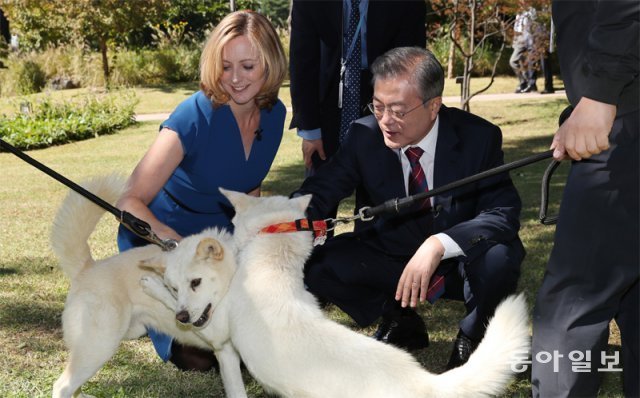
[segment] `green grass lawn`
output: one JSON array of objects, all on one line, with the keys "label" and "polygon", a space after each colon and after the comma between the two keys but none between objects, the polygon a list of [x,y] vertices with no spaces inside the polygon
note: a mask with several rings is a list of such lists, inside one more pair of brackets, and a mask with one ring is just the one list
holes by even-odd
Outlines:
[{"label": "green grass lawn", "polygon": [[[67,191],[65,187],[10,154],[0,152],[0,345],[0,397],[50,397],[52,384],[62,372],[67,355],[62,338],[60,319],[69,283],[60,271],[49,247],[49,230],[56,210]],[[147,337],[138,340],[123,343],[116,356],[85,385],[85,392],[100,397],[178,397],[223,396],[219,375],[181,372],[157,359]],[[112,135],[43,150],[29,151],[30,155],[75,181],[110,172],[129,173],[156,135],[157,122],[145,122]],[[541,99],[533,101],[472,102],[472,111],[503,127],[506,162],[548,149],[556,125],[557,116],[566,104],[565,99]],[[554,227],[542,226],[537,222],[540,180],[547,161],[512,172],[512,177],[523,199],[522,226],[521,235],[528,254],[523,264],[519,290],[526,293],[531,308],[543,274],[545,265],[552,243]],[[430,371],[440,372],[444,369],[463,309],[462,303],[443,300],[433,305],[424,304],[418,309],[427,322],[432,343],[429,348],[415,353],[417,359]],[[287,194],[300,185],[303,177],[300,143],[293,131],[285,131],[284,141],[263,187],[264,195]],[[140,107],[147,113],[170,111],[174,105],[197,87],[179,85],[175,87],[139,89]],[[92,237],[90,244],[96,259],[116,253],[115,236],[118,223],[111,217],[105,217]],[[529,371],[519,375],[504,397],[529,397]],[[606,374],[600,397],[622,396],[618,374]],[[556,213],[566,171],[565,165],[557,173],[552,185],[551,213]],[[269,397],[249,375],[244,374],[250,397]],[[354,327],[353,323],[334,307],[328,313],[335,320]],[[614,328],[609,347],[619,349],[620,336]],[[347,201],[341,210],[344,214],[352,203]],[[374,328],[360,331],[370,335]],[[505,88],[514,82],[508,80],[503,83]]]}]

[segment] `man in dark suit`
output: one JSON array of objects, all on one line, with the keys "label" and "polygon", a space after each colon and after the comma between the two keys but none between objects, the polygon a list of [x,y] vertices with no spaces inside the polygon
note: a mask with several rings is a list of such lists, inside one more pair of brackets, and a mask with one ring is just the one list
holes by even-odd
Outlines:
[{"label": "man in dark suit", "polygon": [[[555,159],[569,158],[573,160],[564,191],[552,250],[533,314],[532,369],[532,397],[592,397],[598,394],[602,372],[623,370],[624,396],[640,397],[640,310],[640,254],[638,244],[640,240],[640,163],[640,67],[639,63],[640,5],[638,1],[591,1],[553,1],[552,13],[558,36],[558,55],[568,98],[574,109],[555,134],[552,144]],[[621,350],[608,353],[609,325],[614,318],[620,330]],[[538,358],[553,358],[545,363]],[[589,368],[576,366],[585,363]]]},{"label": "man in dark suit", "polygon": [[[343,87],[343,101],[356,100],[360,113],[349,122],[361,116],[372,96],[371,77],[368,67],[379,55],[392,48],[400,46],[426,46],[425,24],[426,6],[424,0],[402,1],[349,0],[341,1],[315,1],[293,0],[291,12],[290,67],[291,94],[293,113],[290,128],[298,128],[299,135],[303,138],[303,156],[307,168],[317,168],[338,149],[342,109],[338,107],[341,60],[348,57],[351,42],[361,48],[360,57],[356,62],[360,64],[359,95],[353,99],[345,98],[350,95],[349,87]],[[345,26],[348,20],[344,15],[352,11],[354,3],[358,8],[359,14],[364,20],[358,32],[359,40],[346,36]],[[343,86],[347,85],[343,77]]]},{"label": "man in dark suit", "polygon": [[[464,300],[468,314],[460,321],[460,328],[448,366],[452,368],[465,362],[484,334],[487,321],[503,298],[515,291],[524,250],[518,236],[521,201],[508,175],[502,175],[448,192],[399,215],[380,216],[356,232],[338,235],[315,249],[305,268],[305,281],[310,291],[320,298],[336,304],[363,327],[382,317],[376,336],[379,340],[410,349],[422,348],[428,346],[428,335],[422,319],[411,308],[427,298],[429,281],[444,275],[444,297]],[[378,58],[372,66],[374,81],[373,103],[369,106],[374,114],[354,122],[346,142],[332,159],[312,177],[308,178],[294,195],[313,193],[308,216],[322,219],[341,200],[351,195],[356,186],[362,185],[374,205],[415,192],[418,180],[431,189],[502,164],[501,133],[498,127],[474,115],[441,105],[444,76],[442,67],[428,50],[415,47],[403,47],[391,50]],[[424,152],[417,162],[408,153]]]}]

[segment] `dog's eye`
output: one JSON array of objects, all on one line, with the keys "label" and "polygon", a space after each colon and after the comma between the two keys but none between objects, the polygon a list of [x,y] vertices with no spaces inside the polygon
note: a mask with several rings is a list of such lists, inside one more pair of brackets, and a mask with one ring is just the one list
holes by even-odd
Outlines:
[{"label": "dog's eye", "polygon": [[192,280],[190,285],[193,290],[195,290],[195,288],[199,286],[201,282],[201,278],[197,278],[199,279],[194,279]]}]

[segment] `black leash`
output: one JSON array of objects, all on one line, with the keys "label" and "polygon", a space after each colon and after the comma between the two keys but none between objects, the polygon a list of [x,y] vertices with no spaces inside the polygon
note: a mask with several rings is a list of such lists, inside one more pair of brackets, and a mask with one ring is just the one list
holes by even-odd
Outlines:
[{"label": "black leash", "polygon": [[[367,221],[378,215],[385,213],[399,213],[401,210],[411,206],[415,203],[426,199],[474,182],[534,163],[549,158],[553,157],[553,150],[550,150],[508,163],[453,182],[434,189],[429,191],[402,198],[397,198],[391,199],[378,206],[361,208],[358,215],[353,218]],[[543,224],[548,225],[553,224],[557,218],[549,218],[546,216],[549,179],[559,162],[555,161],[547,168],[543,181],[545,181],[546,189],[543,188],[543,200],[544,208],[541,208],[540,217]],[[555,167],[550,167],[555,163]]]},{"label": "black leash", "polygon": [[138,236],[148,241],[161,247],[163,250],[168,251],[177,247],[177,242],[171,239],[165,240],[160,239],[151,229],[150,225],[144,221],[139,219],[126,211],[122,211],[118,209],[94,194],[38,161],[18,149],[0,138],[0,147],[12,153],[29,164],[48,175],[107,211],[114,215],[119,222]]},{"label": "black leash", "polygon": [[[363,221],[370,221],[376,216],[386,213],[400,213],[401,210],[411,206],[415,203],[471,183],[537,162],[552,157],[553,149],[511,162],[453,182],[426,192],[402,198],[391,199],[378,206],[361,208],[356,215],[349,217],[327,219],[328,230],[333,230],[339,223],[346,223],[359,219]],[[165,252],[177,248],[177,242],[171,239],[165,240],[160,239],[151,229],[149,224],[127,212],[118,209],[92,193],[24,153],[0,138],[0,146],[68,187],[114,215],[119,222],[138,236],[161,247]],[[560,163],[554,160],[550,164],[543,175],[541,205],[539,217],[541,224],[550,225],[557,223],[557,217],[547,217],[549,183],[551,176]]]},{"label": "black leash", "polygon": [[539,216],[539,221],[544,225],[551,225],[556,224],[558,220],[558,216],[547,216],[549,193],[549,186],[552,174],[557,168],[560,164],[560,161],[553,160],[549,165],[545,171],[542,181],[541,188],[541,202]]}]

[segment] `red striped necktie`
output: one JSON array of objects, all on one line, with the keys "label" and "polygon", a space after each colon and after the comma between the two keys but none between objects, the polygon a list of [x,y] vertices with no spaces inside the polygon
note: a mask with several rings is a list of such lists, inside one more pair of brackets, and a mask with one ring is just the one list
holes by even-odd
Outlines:
[{"label": "red striped necktie", "polygon": [[[425,172],[420,163],[419,160],[424,151],[421,147],[410,147],[405,152],[411,167],[411,171],[408,180],[408,190],[409,196],[428,191],[428,186]],[[444,292],[444,275],[433,274],[427,289],[427,300],[433,304]],[[418,206],[424,211],[431,211],[431,203],[429,198],[425,198]]]},{"label": "red striped necktie", "polygon": [[[429,191],[425,172],[419,161],[420,158],[425,151],[419,147],[410,147],[405,152],[411,167],[411,171],[408,178],[408,191],[409,195],[413,195]],[[419,204],[420,208],[428,210],[431,208],[431,203],[429,198],[426,198]]]}]

